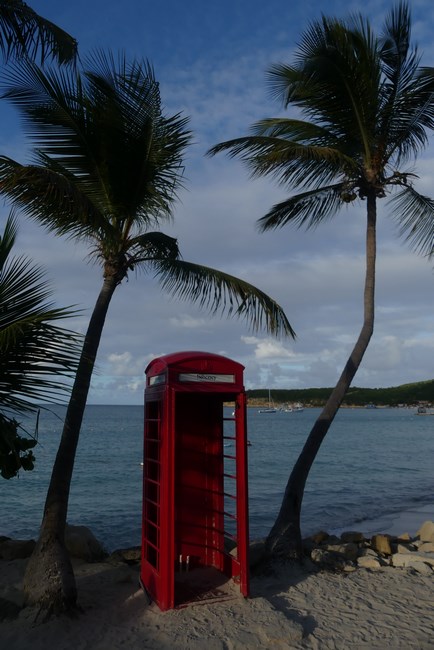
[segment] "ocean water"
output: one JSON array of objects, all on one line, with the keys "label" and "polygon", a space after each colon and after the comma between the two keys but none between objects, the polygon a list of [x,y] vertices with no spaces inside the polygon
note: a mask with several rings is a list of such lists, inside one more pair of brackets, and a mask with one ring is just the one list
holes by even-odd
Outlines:
[{"label": "ocean water", "polygon": [[[306,485],[302,518],[302,534],[306,536],[318,530],[362,529],[369,520],[386,517],[407,509],[434,503],[434,417],[422,417],[407,409],[343,409],[338,414],[320,450]],[[89,526],[109,551],[122,547],[139,545],[141,528],[143,408],[139,406],[88,406],[85,413],[71,489],[68,523]],[[309,409],[296,413],[259,414],[256,408],[248,408],[249,466],[249,505],[250,537],[254,539],[267,534],[278,512],[287,479],[319,410]],[[18,538],[37,537],[45,496],[62,426],[63,407],[54,407],[49,411],[41,411],[39,427],[39,443],[36,449],[37,464],[34,472],[22,472],[18,478],[7,481],[0,478],[0,534]]]}]

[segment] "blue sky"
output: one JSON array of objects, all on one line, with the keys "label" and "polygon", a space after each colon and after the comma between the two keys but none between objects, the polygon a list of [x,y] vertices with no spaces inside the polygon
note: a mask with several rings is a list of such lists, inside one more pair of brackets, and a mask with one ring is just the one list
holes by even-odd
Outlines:
[{"label": "blue sky", "polygon": [[[298,336],[296,342],[271,339],[264,333],[253,333],[241,322],[207,315],[192,305],[164,296],[150,277],[133,277],[119,289],[110,309],[89,401],[93,403],[142,403],[143,370],[153,357],[179,350],[197,349],[224,354],[244,364],[246,387],[302,387],[334,385],[360,329],[364,266],[364,206],[352,207],[311,233],[288,228],[272,233],[258,234],[254,222],[286,194],[269,179],[251,180],[240,162],[225,157],[205,158],[206,149],[217,142],[244,134],[255,119],[275,115],[281,110],[268,96],[265,80],[266,69],[275,62],[288,61],[307,23],[325,13],[341,17],[360,10],[379,28],[391,2],[239,1],[211,3],[190,0],[165,2],[82,0],[66,3],[39,0],[29,3],[34,9],[77,37],[82,57],[94,48],[125,50],[128,56],[146,58],[153,64],[167,113],[182,112],[189,117],[195,140],[186,155],[186,187],[175,210],[174,225],[165,231],[178,238],[183,258],[216,267],[243,278],[269,293],[283,306]],[[377,304],[376,331],[354,384],[366,386],[390,386],[434,377],[434,265],[416,255],[398,237],[383,205],[379,213]],[[69,325],[83,332],[101,284],[100,270],[86,262],[86,250],[70,242],[57,240],[26,219],[20,219],[19,250],[46,266],[58,305],[77,304],[84,312]],[[425,65],[434,65],[434,8],[431,0],[412,1],[413,40],[419,44]],[[15,113],[3,103],[1,109],[0,151],[21,161],[26,161],[25,142]],[[431,136],[429,148],[417,163],[420,191],[434,197],[434,150]],[[9,208],[1,202],[0,216],[6,216]]]}]

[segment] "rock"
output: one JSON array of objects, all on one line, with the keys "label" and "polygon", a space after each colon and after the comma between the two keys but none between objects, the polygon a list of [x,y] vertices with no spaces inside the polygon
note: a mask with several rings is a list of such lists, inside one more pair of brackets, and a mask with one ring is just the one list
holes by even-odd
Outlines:
[{"label": "rock", "polygon": [[387,555],[391,555],[392,551],[390,543],[390,536],[381,534],[377,534],[379,535],[374,535],[371,539],[371,545],[374,550],[380,553]]},{"label": "rock", "polygon": [[431,553],[418,553],[417,556],[421,558],[420,559],[434,568],[434,553],[429,552]]},{"label": "rock", "polygon": [[125,549],[119,549],[115,551],[110,555],[109,560],[112,563],[121,563],[131,565],[139,564],[141,560],[141,547],[132,547]]},{"label": "rock", "polygon": [[416,532],[422,542],[434,542],[434,523],[428,520],[424,522],[420,529]]},{"label": "rock", "polygon": [[324,531],[319,531],[313,535],[309,538],[307,539],[310,541],[314,544],[320,544],[325,541],[330,537],[328,533]]},{"label": "rock", "polygon": [[406,553],[397,553],[392,555],[391,560],[392,566],[399,567],[410,567],[417,568],[414,564],[423,563],[434,568],[434,554]]},{"label": "rock", "polygon": [[391,565],[395,567],[407,567],[410,560],[409,554],[396,553],[391,556]]},{"label": "rock", "polygon": [[348,573],[353,572],[357,570],[357,567],[352,563],[348,563],[344,565],[342,569],[345,573]]},{"label": "rock", "polygon": [[311,560],[314,562],[319,564],[323,562],[324,558],[328,557],[327,556],[327,552],[322,549],[317,548],[313,548],[311,552]]},{"label": "rock", "polygon": [[365,538],[363,534],[359,532],[355,531],[348,531],[341,534],[340,538],[343,543],[359,543],[365,541]]},{"label": "rock", "polygon": [[100,561],[106,558],[107,554],[103,547],[90,530],[90,529],[85,526],[79,526],[67,525],[65,533],[65,544],[69,554],[73,557],[84,559],[88,562],[95,562]]},{"label": "rock", "polygon": [[325,550],[340,554],[348,560],[353,561],[357,558],[359,550],[357,544],[353,543],[347,543],[345,544],[341,544],[337,545],[331,544],[325,546]]},{"label": "rock", "polygon": [[[396,553],[410,553],[415,552],[416,548],[413,544],[413,549],[410,545],[400,544],[398,543],[394,549],[395,554]],[[433,546],[433,551],[434,549],[434,544]]]},{"label": "rock", "polygon": [[425,563],[421,562],[414,562],[414,565],[413,563],[409,566],[419,573],[426,575],[432,575],[433,571],[433,568]]},{"label": "rock", "polygon": [[408,532],[405,533],[402,534],[401,533],[397,539],[398,542],[404,542],[412,540]]},{"label": "rock", "polygon": [[11,561],[11,560],[28,558],[32,553],[36,544],[35,540],[15,540],[6,538],[6,540],[0,543],[0,557],[6,560]]},{"label": "rock", "polygon": [[358,567],[364,568],[366,569],[377,570],[381,568],[380,561],[376,558],[367,554],[366,556],[361,556],[357,558],[356,562]]},{"label": "rock", "polygon": [[367,556],[372,557],[378,560],[379,557],[376,551],[371,548],[367,547],[369,548],[360,548],[358,553],[359,557],[363,557]]},{"label": "rock", "polygon": [[420,573],[428,574],[432,574],[432,567],[424,561],[422,557],[418,555],[414,556],[407,554],[395,553],[392,557],[392,566],[397,567],[403,567],[407,569],[414,569]]},{"label": "rock", "polygon": [[311,558],[314,563],[326,568],[343,571],[352,571],[354,568],[348,568],[354,566],[340,553],[318,548],[312,550],[311,554]]},{"label": "rock", "polygon": [[419,552],[425,552],[434,553],[434,542],[422,542],[419,546],[418,548]]}]

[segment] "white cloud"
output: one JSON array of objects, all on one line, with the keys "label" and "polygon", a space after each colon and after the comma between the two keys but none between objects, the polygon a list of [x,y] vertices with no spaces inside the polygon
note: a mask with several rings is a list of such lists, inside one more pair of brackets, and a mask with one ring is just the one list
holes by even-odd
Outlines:
[{"label": "white cloud", "polygon": [[294,358],[294,353],[286,347],[280,342],[273,339],[261,339],[250,336],[242,336],[241,339],[246,345],[254,345],[255,347],[254,354],[256,359],[261,360],[267,360],[279,358],[280,359]]},{"label": "white cloud", "polygon": [[121,353],[110,353],[107,357],[107,362],[104,366],[104,373],[112,377],[130,376],[134,376],[140,373],[143,373],[144,365],[144,360],[143,356],[134,358],[132,353],[128,351]]},{"label": "white cloud", "polygon": [[188,314],[183,313],[178,316],[171,317],[170,322],[174,327],[178,328],[194,329],[202,327],[206,325],[207,321],[203,318],[197,318],[192,316]]}]

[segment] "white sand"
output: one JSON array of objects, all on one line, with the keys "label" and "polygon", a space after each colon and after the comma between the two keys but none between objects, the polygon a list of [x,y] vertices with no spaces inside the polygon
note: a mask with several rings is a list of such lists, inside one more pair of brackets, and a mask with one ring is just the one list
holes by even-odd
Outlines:
[{"label": "white sand", "polygon": [[[0,648],[7,650],[45,650],[52,647],[61,650],[136,650],[232,650],[309,648],[322,650],[331,649],[347,650],[404,649],[430,650],[434,648],[434,574],[420,575],[406,569],[386,567],[375,573],[361,569],[347,575],[313,571],[285,565],[277,574],[254,577],[251,584],[251,597],[245,600],[234,590],[230,599],[211,604],[198,604],[162,613],[155,604],[150,604],[138,584],[139,569],[135,566],[114,566],[108,563],[92,564],[76,562],[75,569],[79,592],[79,601],[85,612],[76,618],[60,617],[34,626],[34,611],[24,609],[17,619],[0,623]],[[9,562],[0,559],[0,597],[19,599],[25,560]]]}]

